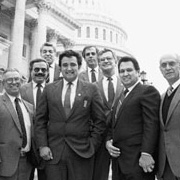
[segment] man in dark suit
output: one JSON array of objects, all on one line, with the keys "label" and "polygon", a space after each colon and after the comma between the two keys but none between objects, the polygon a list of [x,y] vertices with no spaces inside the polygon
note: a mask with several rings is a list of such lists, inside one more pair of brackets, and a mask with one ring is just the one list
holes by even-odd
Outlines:
[{"label": "man in dark suit", "polygon": [[[101,96],[97,86],[95,85],[78,79],[78,74],[82,61],[81,56],[75,51],[70,50],[62,53],[59,58],[59,64],[61,68],[63,79],[48,85],[44,89],[42,96],[37,108],[35,132],[38,147],[40,151],[40,155],[46,162],[45,171],[46,169],[47,180],[85,180],[83,179],[90,180],[92,179],[94,160],[94,155],[101,143],[104,131],[106,127]],[[93,123],[93,128],[91,128],[90,119]]]},{"label": "man in dark suit", "polygon": [[55,63],[56,59],[56,48],[50,43],[47,42],[43,44],[40,50],[41,57],[44,58],[49,65],[49,75],[47,77],[46,83],[50,83],[60,79],[61,77],[60,68],[56,62]]},{"label": "man in dark suit", "polygon": [[79,74],[79,78],[84,81],[87,81],[92,83],[100,80],[103,76],[102,72],[99,68],[98,63],[98,49],[94,46],[87,46],[83,49],[82,54],[82,55],[84,59],[85,60],[87,65],[87,69],[84,71],[83,71]]},{"label": "man in dark suit", "polygon": [[109,139],[106,143],[106,146],[111,156],[113,157],[112,162],[112,179],[115,180],[120,179],[125,180],[129,179],[134,180],[155,180],[155,173],[154,169],[155,163],[155,154],[157,146],[158,135],[159,127],[159,120],[158,115],[160,100],[160,96],[158,91],[152,86],[146,85],[142,85],[139,81],[139,75],[140,69],[137,60],[131,57],[122,57],[118,64],[118,68],[121,81],[126,89],[124,95],[119,97],[117,101],[116,106],[113,113],[112,130],[108,138]]},{"label": "man in dark suit", "polygon": [[108,130],[109,125],[110,127],[111,121],[111,117],[112,109],[116,100],[120,95],[122,93],[123,87],[120,80],[119,76],[116,75],[117,61],[116,56],[112,50],[108,49],[104,49],[98,53],[98,58],[100,69],[102,70],[103,74],[104,75],[102,79],[97,82],[97,84],[100,90],[102,98],[103,98],[104,110],[106,117],[106,123],[107,127],[103,142],[99,149],[98,150],[95,156],[95,162],[93,180],[108,180],[109,174],[110,160],[110,156],[106,148],[105,147],[106,137]]},{"label": "man in dark suit", "polygon": [[28,155],[31,149],[31,139],[33,135],[32,119],[33,117],[33,109],[32,105],[22,99],[19,91],[21,84],[21,76],[18,71],[19,70],[13,69],[8,69],[3,72],[3,84],[5,92],[4,94],[0,96],[0,180],[28,180],[31,172],[32,167],[28,158]]},{"label": "man in dark suit", "polygon": [[180,59],[178,55],[176,54],[166,54],[160,58],[160,69],[164,77],[167,81],[169,83],[169,87],[167,91],[163,94],[161,99],[160,114],[160,129],[159,150],[159,160],[158,177],[163,179],[164,180],[180,180],[180,160],[179,162],[180,156]]},{"label": "man in dark suit", "polygon": [[[37,104],[44,88],[46,83],[46,78],[48,74],[49,69],[49,65],[47,63],[44,59],[35,59],[30,62],[29,69],[32,79],[32,81],[28,83],[23,85],[20,90],[22,98],[32,104],[34,108],[34,113],[36,110]],[[39,165],[38,166],[38,180],[46,180],[45,173],[43,168],[43,164]],[[33,167],[31,175],[30,180],[33,180],[34,178],[34,171],[36,167]]]}]

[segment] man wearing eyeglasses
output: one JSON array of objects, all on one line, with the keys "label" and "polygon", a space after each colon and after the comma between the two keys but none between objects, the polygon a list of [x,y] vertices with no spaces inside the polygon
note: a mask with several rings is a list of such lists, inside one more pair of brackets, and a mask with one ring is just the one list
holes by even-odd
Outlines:
[{"label": "man wearing eyeglasses", "polygon": [[18,70],[14,69],[8,69],[3,72],[3,84],[5,92],[4,94],[0,96],[0,179],[5,180],[29,180],[30,175],[32,168],[28,157],[30,152],[32,148],[31,144],[31,140],[33,136],[33,125],[32,121],[33,113],[33,108],[31,104],[24,100],[22,98],[20,94],[21,81],[22,79],[20,74]]},{"label": "man wearing eyeglasses", "polygon": [[91,82],[91,83],[95,82],[99,80],[103,77],[101,70],[99,69],[98,62],[98,49],[94,46],[87,46],[83,49],[82,54],[82,55],[84,59],[85,60],[87,65],[87,69],[79,74],[79,78],[85,81]]},{"label": "man wearing eyeglasses", "polygon": [[180,59],[178,55],[176,54],[165,54],[167,55],[163,55],[160,59],[160,70],[162,74],[169,84],[169,87],[166,92],[162,95],[160,109],[160,129],[159,152],[159,161],[158,176],[164,180],[180,180]]},{"label": "man wearing eyeglasses", "polygon": [[[21,87],[21,94],[22,98],[30,103],[34,106],[34,110],[36,111],[37,106],[43,90],[46,84],[46,79],[48,74],[49,68],[48,63],[43,59],[35,59],[31,61],[29,67],[30,74],[32,78],[32,81],[26,84]],[[33,169],[32,171],[30,180],[33,180],[34,178],[34,171],[36,166],[38,166],[38,180],[46,180],[45,174],[41,163],[40,167],[37,163]]]},{"label": "man wearing eyeglasses", "polygon": [[56,62],[56,49],[53,45],[53,44],[47,42],[43,44],[40,50],[41,57],[46,60],[46,61],[49,65],[49,73],[46,80],[46,83],[51,83],[62,78],[60,71],[60,67],[56,64],[55,60]]},{"label": "man wearing eyeglasses", "polygon": [[115,53],[112,50],[108,49],[104,49],[98,53],[98,58],[100,69],[102,70],[103,74],[103,75],[102,79],[97,82],[98,87],[100,90],[103,101],[104,107],[104,112],[106,116],[106,123],[107,127],[103,142],[98,150],[95,155],[95,164],[94,169],[93,180],[108,180],[110,163],[110,156],[105,146],[106,138],[109,126],[110,126],[111,122],[111,117],[112,109],[115,103],[115,102],[122,92],[123,91],[123,87],[121,84],[120,78],[116,75],[117,61]]}]

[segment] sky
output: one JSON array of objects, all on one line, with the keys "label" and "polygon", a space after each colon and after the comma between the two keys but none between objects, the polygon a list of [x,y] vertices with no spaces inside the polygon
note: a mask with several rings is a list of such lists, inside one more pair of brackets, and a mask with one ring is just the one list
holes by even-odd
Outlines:
[{"label": "sky", "polygon": [[161,92],[165,91],[168,86],[167,82],[163,77],[159,69],[159,60],[162,55],[169,53],[175,53],[180,54],[180,0],[104,0],[106,3],[105,9],[111,14],[115,20],[119,21],[122,27],[128,35],[128,38],[125,46],[131,51],[133,55],[138,61],[141,69],[147,72],[147,77],[150,82]]}]

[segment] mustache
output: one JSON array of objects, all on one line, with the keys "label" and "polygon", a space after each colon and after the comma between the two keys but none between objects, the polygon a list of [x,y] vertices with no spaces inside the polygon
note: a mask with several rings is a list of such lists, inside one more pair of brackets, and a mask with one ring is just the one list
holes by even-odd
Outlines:
[{"label": "mustache", "polygon": [[45,73],[38,73],[34,75],[37,77],[44,77],[45,75]]}]

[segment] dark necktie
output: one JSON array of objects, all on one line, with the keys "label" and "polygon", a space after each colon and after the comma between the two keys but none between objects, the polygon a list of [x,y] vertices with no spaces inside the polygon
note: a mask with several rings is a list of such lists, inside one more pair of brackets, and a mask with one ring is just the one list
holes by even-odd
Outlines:
[{"label": "dark necktie", "polygon": [[110,77],[108,77],[107,80],[109,81],[108,86],[108,102],[111,106],[114,100],[115,93],[114,92],[114,87],[112,82],[112,78]]},{"label": "dark necktie", "polygon": [[46,83],[49,83],[50,79],[49,74],[51,72],[48,72],[46,79]]},{"label": "dark necktie", "polygon": [[41,90],[42,85],[39,83],[35,86],[37,86],[37,90],[36,99],[36,109],[38,104],[38,103],[40,99],[42,93]]},{"label": "dark necktie", "polygon": [[67,118],[69,114],[71,109],[70,94],[71,96],[71,88],[72,82],[69,82],[68,85],[68,87],[65,95],[64,106],[65,111],[66,115]]},{"label": "dark necktie", "polygon": [[126,88],[123,93],[124,93],[124,98],[126,95],[126,94],[130,91]]},{"label": "dark necktie", "polygon": [[92,83],[95,82],[96,82],[95,70],[93,68],[91,71],[91,77]]},{"label": "dark necktie", "polygon": [[23,115],[22,110],[19,104],[19,98],[15,98],[15,105],[19,120],[20,123],[23,136],[22,147],[23,148],[26,146],[27,142],[27,136],[25,127]]}]

